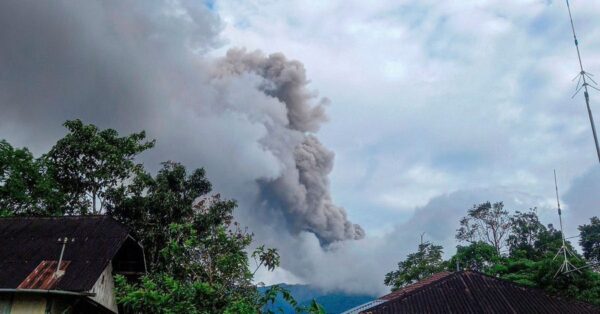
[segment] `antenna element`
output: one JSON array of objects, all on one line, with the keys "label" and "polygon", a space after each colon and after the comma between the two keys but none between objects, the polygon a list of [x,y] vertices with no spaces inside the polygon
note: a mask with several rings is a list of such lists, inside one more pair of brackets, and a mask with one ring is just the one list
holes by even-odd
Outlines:
[{"label": "antenna element", "polygon": [[569,260],[569,256],[576,257],[576,255],[572,253],[566,244],[565,238],[563,230],[562,215],[560,205],[557,183],[556,170],[554,170],[554,177],[556,196],[560,225],[560,229],[562,241],[562,245],[553,259],[554,260],[562,254],[563,260],[561,265],[553,277],[556,278],[560,274],[565,274],[574,271],[574,270],[580,272]]},{"label": "antenna element", "polygon": [[[582,64],[582,61],[577,38],[576,35],[572,16],[570,7],[569,0],[566,0],[570,21],[572,31],[577,52],[578,59],[580,67],[580,73],[572,80],[578,79],[575,94],[571,97],[575,97],[583,88],[589,118],[593,134],[595,145],[596,150],[599,162],[600,162],[600,148],[596,131],[594,120],[590,106],[590,99],[588,91],[588,87],[600,91],[597,87],[597,83],[592,79],[592,74],[585,71]],[[589,85],[588,80],[594,84],[594,85]]]}]

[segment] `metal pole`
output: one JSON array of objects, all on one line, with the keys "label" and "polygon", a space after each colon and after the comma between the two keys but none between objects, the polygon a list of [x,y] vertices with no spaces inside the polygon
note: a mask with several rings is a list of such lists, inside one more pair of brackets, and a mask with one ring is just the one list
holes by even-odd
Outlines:
[{"label": "metal pole", "polygon": [[69,238],[65,237],[62,243],[63,243],[59,259],[57,267],[55,274],[57,277],[62,275],[60,268],[62,261],[65,248],[65,247],[68,241],[68,239]]},{"label": "metal pole", "polygon": [[584,93],[588,114],[593,134],[595,145],[596,150],[599,163],[600,163],[600,148],[597,135],[594,121],[590,105],[587,80],[586,78],[588,74],[583,69],[582,61],[575,30],[572,16],[569,2],[570,1],[566,0],[572,31],[577,52],[578,59],[580,67],[580,78],[583,82]]}]

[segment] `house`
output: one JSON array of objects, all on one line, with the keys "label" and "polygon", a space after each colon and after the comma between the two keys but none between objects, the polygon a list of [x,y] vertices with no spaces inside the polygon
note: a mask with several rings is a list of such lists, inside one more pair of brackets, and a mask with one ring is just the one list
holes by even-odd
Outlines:
[{"label": "house", "polygon": [[65,217],[28,217],[0,218],[0,313],[118,313],[114,290],[114,274],[121,274],[129,278],[141,276],[146,270],[143,248],[130,236],[127,228],[109,216],[67,216]]},{"label": "house", "polygon": [[344,312],[344,314],[358,313],[367,314],[416,313],[576,313],[580,314],[589,313],[600,313],[600,307],[582,302],[550,296],[540,290],[528,287],[521,286],[511,282],[493,277],[475,271],[460,271],[456,272],[443,272],[435,274],[431,277],[393,292],[376,300]]}]

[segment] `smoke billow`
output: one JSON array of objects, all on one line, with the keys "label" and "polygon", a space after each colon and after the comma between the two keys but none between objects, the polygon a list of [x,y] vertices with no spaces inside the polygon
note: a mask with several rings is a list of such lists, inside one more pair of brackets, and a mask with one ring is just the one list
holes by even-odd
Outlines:
[{"label": "smoke billow", "polygon": [[[307,88],[308,82],[303,65],[297,61],[287,60],[283,54],[266,55],[241,49],[230,50],[224,58],[210,58],[206,53],[219,46],[221,22],[216,14],[197,1],[72,2],[59,0],[50,2],[26,1],[2,1],[0,8],[0,137],[41,153],[65,132],[60,126],[65,120],[76,118],[105,127],[116,128],[123,133],[144,129],[158,141],[157,147],[143,157],[149,168],[156,168],[160,161],[169,160],[181,161],[189,167],[205,167],[218,192],[238,200],[240,205],[239,218],[246,222],[272,225],[275,229],[295,235],[302,231],[312,232],[324,243],[361,238],[363,230],[350,222],[344,209],[333,204],[329,189],[328,174],[332,171],[334,155],[319,142],[315,134],[326,120],[325,109],[328,99],[321,99]],[[248,225],[254,230],[262,225]]]},{"label": "smoke billow", "polygon": [[[303,65],[297,61],[289,61],[280,53],[265,56],[259,52],[248,53],[244,50],[230,50],[225,58],[220,61],[218,68],[218,76],[252,74],[259,76],[262,80],[257,87],[266,94],[275,98],[285,106],[287,120],[280,126],[266,125],[270,133],[276,133],[261,140],[265,148],[273,152],[284,166],[279,177],[269,180],[259,180],[263,197],[269,207],[282,211],[289,225],[294,232],[305,231],[313,232],[324,243],[348,239],[359,239],[364,237],[364,232],[360,226],[350,222],[344,209],[334,204],[330,195],[328,175],[333,169],[334,154],[321,144],[316,136],[306,133],[318,131],[320,124],[326,121],[324,107],[328,100],[323,98],[315,105],[311,105],[316,96],[305,88],[308,83]],[[282,141],[282,136],[285,132],[293,134]]]}]

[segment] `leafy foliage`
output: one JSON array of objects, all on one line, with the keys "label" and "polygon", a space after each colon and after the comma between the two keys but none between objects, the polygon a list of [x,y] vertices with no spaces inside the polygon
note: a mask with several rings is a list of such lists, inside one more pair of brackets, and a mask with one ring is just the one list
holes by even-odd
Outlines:
[{"label": "leafy foliage", "polygon": [[483,272],[488,272],[492,266],[500,262],[501,258],[494,247],[487,243],[481,241],[465,246],[457,246],[457,253],[449,260],[448,265],[449,270],[453,270],[457,268],[468,269]]},{"label": "leafy foliage", "polygon": [[16,149],[3,139],[0,143],[0,216],[21,215],[53,215],[62,213],[62,206],[65,197],[58,189],[55,182],[51,177],[47,175],[49,165],[42,160],[34,159],[33,155],[26,148],[20,149]]},{"label": "leafy foliage", "polygon": [[429,242],[425,242],[420,244],[417,252],[409,254],[405,260],[398,263],[398,269],[386,274],[384,283],[388,286],[392,286],[392,290],[397,290],[428,277],[444,269],[444,262],[442,258],[442,246],[434,245]]},{"label": "leafy foliage", "polygon": [[154,141],[145,141],[145,132],[135,133],[121,138],[115,129],[99,130],[95,125],[85,125],[79,120],[71,120],[64,123],[69,132],[64,138],[58,141],[43,158],[52,165],[50,173],[60,190],[68,196],[66,205],[67,213],[86,214],[90,211],[94,214],[102,213],[106,204],[105,199],[107,191],[125,183],[124,181],[132,176],[135,172],[141,168],[141,164],[136,164],[133,159],[140,153],[154,146]]},{"label": "leafy foliage", "polygon": [[581,234],[580,242],[579,243],[582,248],[584,257],[590,262],[596,264],[600,263],[600,219],[597,217],[591,217],[590,220],[590,224],[586,224],[579,226],[579,230]]},{"label": "leafy foliage", "polygon": [[508,237],[507,242],[511,255],[520,255],[529,258],[536,258],[537,248],[540,244],[540,238],[542,233],[547,231],[543,224],[540,221],[534,208],[526,212],[522,212],[518,211],[510,217],[510,222],[511,232]]},{"label": "leafy foliage", "polygon": [[[569,262],[580,270],[563,274],[556,274],[563,260],[555,257],[563,241],[561,232],[551,225],[545,226],[540,222],[535,209],[523,212],[518,211],[511,215],[504,210],[501,202],[492,204],[488,202],[470,208],[467,216],[462,219],[456,236],[458,240],[471,243],[467,246],[458,246],[455,254],[446,262],[448,270],[455,270],[457,264],[463,269],[475,270],[523,285],[543,289],[551,294],[580,300],[600,305],[600,274],[589,269],[581,256],[577,255],[569,257]],[[423,278],[431,275],[429,269],[437,269],[441,263],[441,257],[432,259],[421,258],[423,249],[419,247],[419,252],[410,254],[405,261],[399,262],[399,269],[386,275],[385,284],[392,286],[392,291],[413,282],[413,278],[419,277]],[[580,225],[581,237],[580,243],[584,251],[585,258],[589,261],[598,260],[597,249],[600,237],[600,219],[593,217],[588,225]],[[571,252],[576,251],[567,240],[566,245]],[[508,247],[507,255],[499,249],[504,246]],[[416,259],[426,264],[415,263]],[[443,249],[438,247],[439,252]]]},{"label": "leafy foliage", "polygon": [[[63,124],[70,132],[38,160],[26,149],[15,149],[5,141],[0,141],[0,215],[17,215],[108,214],[130,227],[135,238],[143,244],[150,271],[138,281],[129,281],[120,276],[116,276],[117,300],[125,313],[258,313],[274,295],[281,294],[291,304],[298,305],[286,289],[275,289],[265,296],[261,296],[252,278],[260,266],[272,271],[279,266],[280,257],[276,249],[259,246],[251,255],[258,266],[254,271],[250,271],[247,251],[254,236],[233,220],[233,211],[236,206],[235,201],[222,199],[219,194],[211,194],[211,183],[206,179],[204,169],[196,169],[188,173],[183,165],[168,160],[155,175],[146,172],[141,164],[134,162],[137,155],[154,146],[154,140],[146,141],[144,131],[121,137],[114,129],[99,130],[95,125],[87,125],[76,119]],[[322,307],[315,303],[306,308],[297,307],[299,312],[324,313]]]},{"label": "leafy foliage", "polygon": [[460,227],[457,231],[456,238],[460,241],[472,243],[483,241],[493,246],[499,254],[504,245],[505,238],[509,232],[511,223],[509,218],[508,211],[504,209],[503,203],[499,202],[492,204],[488,202],[473,206],[475,207],[468,210],[467,216],[463,217],[460,222]]}]

